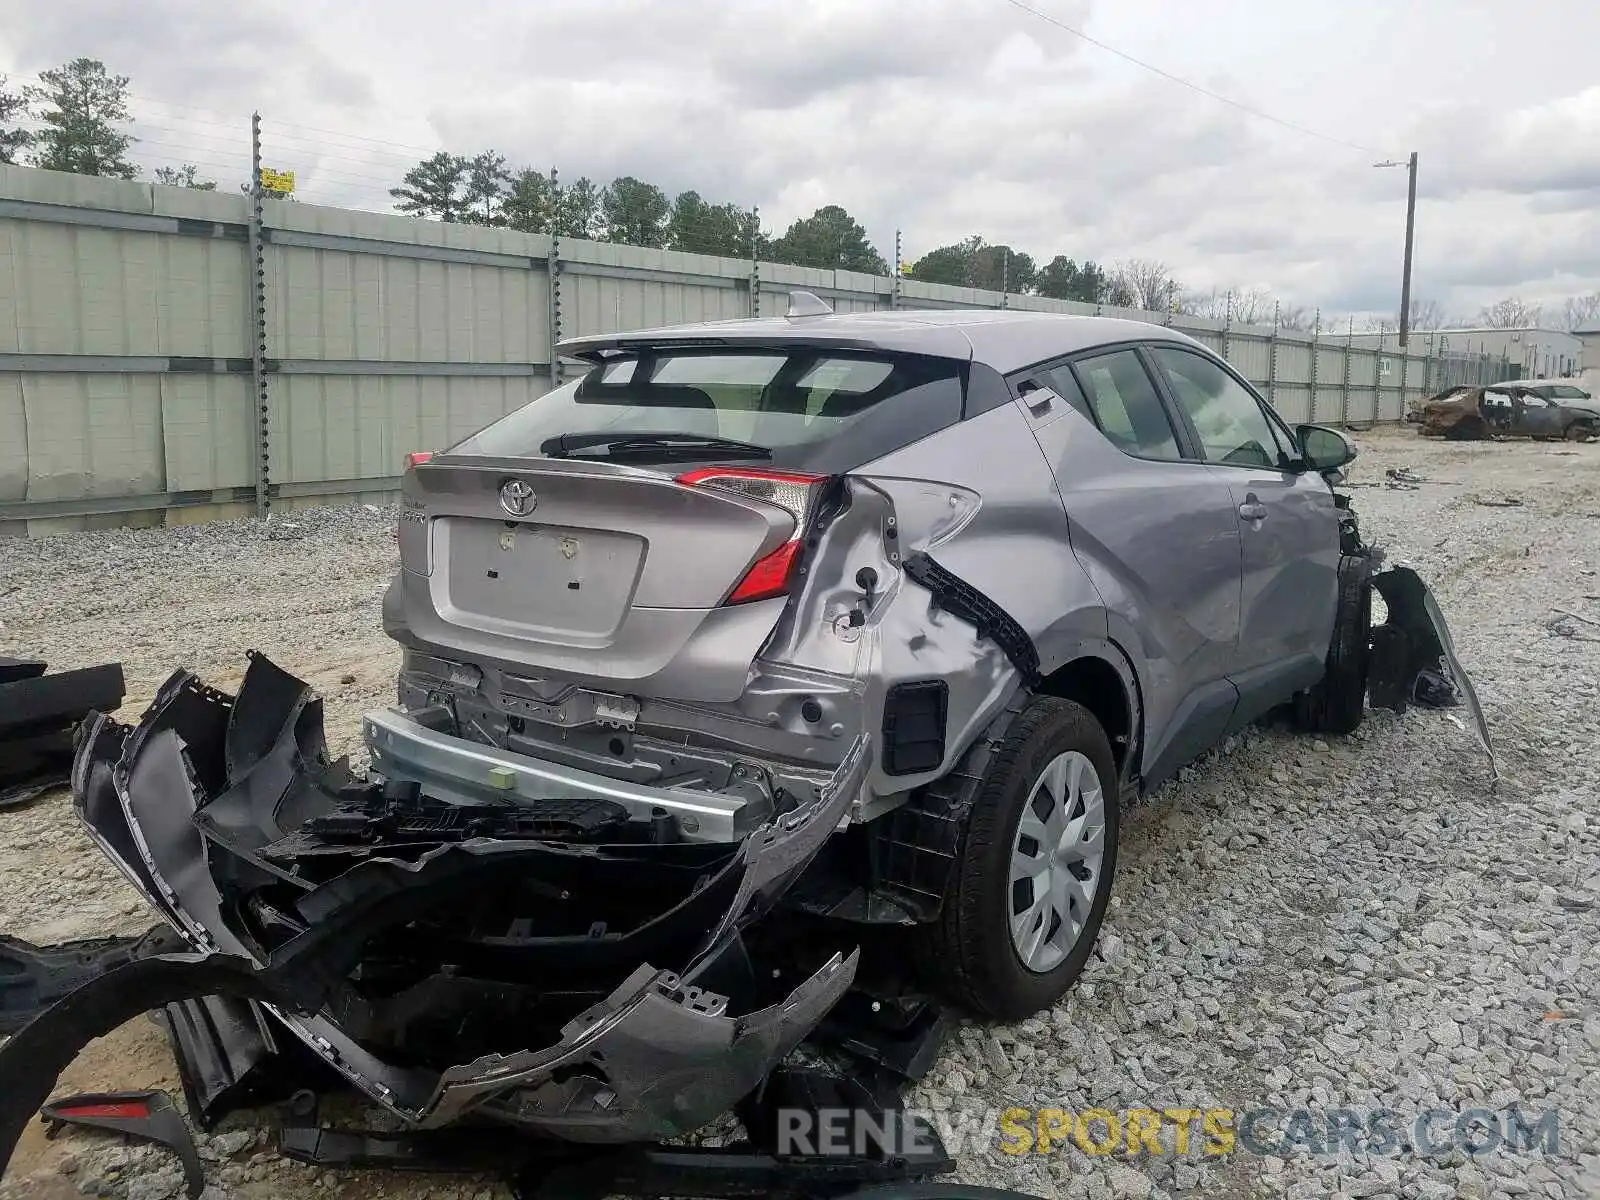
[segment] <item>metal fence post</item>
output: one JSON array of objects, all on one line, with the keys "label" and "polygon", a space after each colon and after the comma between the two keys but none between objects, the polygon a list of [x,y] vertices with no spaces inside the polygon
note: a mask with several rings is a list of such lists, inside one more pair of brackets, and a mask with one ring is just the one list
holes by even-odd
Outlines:
[{"label": "metal fence post", "polygon": [[902,302],[902,281],[903,275],[902,234],[898,227],[895,232],[894,253],[894,271],[890,299],[891,309],[900,309]]},{"label": "metal fence post", "polygon": [[1276,410],[1276,402],[1275,389],[1277,377],[1277,371],[1279,336],[1280,302],[1275,300],[1273,324],[1269,347],[1269,367],[1267,387],[1269,404]]},{"label": "metal fence post", "polygon": [[1231,338],[1233,307],[1233,292],[1231,288],[1226,294],[1224,326],[1222,338],[1222,355],[1225,360],[1232,363],[1232,352]]},{"label": "metal fence post", "polygon": [[1349,320],[1346,343],[1344,349],[1340,411],[1340,425],[1348,425],[1349,419],[1350,387],[1351,361],[1353,354],[1353,315]]},{"label": "metal fence post", "polygon": [[1400,354],[1402,361],[1402,368],[1400,386],[1400,396],[1399,411],[1397,419],[1403,419],[1408,399],[1409,381],[1409,369],[1410,359],[1409,344],[1400,347]]},{"label": "metal fence post", "polygon": [[267,337],[265,267],[261,170],[261,117],[256,111],[251,118],[251,152],[250,205],[248,227],[248,253],[252,271],[251,287],[252,324],[251,365],[257,411],[255,447],[254,500],[257,517],[270,515],[271,499],[270,459],[271,449],[271,422],[269,388],[266,366]]},{"label": "metal fence post", "polygon": [[761,283],[759,266],[760,227],[759,206],[754,206],[752,210],[752,219],[750,245],[749,315],[753,318],[759,318],[761,311]]},{"label": "metal fence post", "polygon": [[559,181],[558,168],[552,166],[551,173],[552,216],[548,260],[549,300],[549,329],[550,351],[549,378],[552,391],[562,385],[562,367],[557,347],[562,335],[561,302],[561,267],[560,252],[561,206],[562,196]]},{"label": "metal fence post", "polygon": [[1308,412],[1310,422],[1315,424],[1318,390],[1320,322],[1320,306],[1315,311],[1312,333],[1310,375],[1310,386]]}]

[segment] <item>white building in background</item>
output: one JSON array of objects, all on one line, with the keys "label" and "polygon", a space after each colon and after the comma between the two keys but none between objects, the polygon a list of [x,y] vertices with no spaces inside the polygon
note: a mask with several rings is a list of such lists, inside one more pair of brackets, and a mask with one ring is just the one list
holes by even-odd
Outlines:
[{"label": "white building in background", "polygon": [[[1452,328],[1411,332],[1409,350],[1414,354],[1452,354],[1482,354],[1497,359],[1503,358],[1520,367],[1520,376],[1524,378],[1563,378],[1578,375],[1585,362],[1584,351],[1586,343],[1591,349],[1587,362],[1600,366],[1600,331],[1590,331],[1587,342],[1582,334],[1537,328]],[[1355,345],[1371,348],[1397,349],[1397,336],[1393,331],[1382,334],[1356,334],[1353,340]]]},{"label": "white building in background", "polygon": [[1573,330],[1573,335],[1582,343],[1583,355],[1578,374],[1600,386],[1600,323]]}]

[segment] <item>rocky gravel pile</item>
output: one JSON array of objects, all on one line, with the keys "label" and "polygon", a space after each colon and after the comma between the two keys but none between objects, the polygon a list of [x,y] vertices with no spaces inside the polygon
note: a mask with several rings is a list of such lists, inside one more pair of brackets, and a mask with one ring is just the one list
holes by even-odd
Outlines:
[{"label": "rocky gravel pile", "polygon": [[[1077,989],[1055,1010],[1013,1026],[964,1026],[909,1102],[929,1112],[961,1158],[958,1178],[1050,1197],[1600,1197],[1600,445],[1440,444],[1391,431],[1367,433],[1350,482],[1365,531],[1432,584],[1489,716],[1502,778],[1494,785],[1463,710],[1373,713],[1354,737],[1323,741],[1264,726],[1232,740],[1126,816],[1114,895],[1097,954]],[[359,508],[298,513],[273,523],[72,535],[0,547],[0,653],[35,652],[64,667],[121,657],[128,665],[132,713],[175,666],[233,685],[254,645],[310,679],[326,697],[335,750],[354,750],[360,710],[388,699],[397,657],[378,631],[378,602],[394,557],[389,514]],[[61,796],[0,817],[0,931],[44,940],[145,927],[150,918],[76,827]],[[318,1173],[280,1160],[254,1116],[206,1144],[215,1196],[501,1196],[489,1180]],[[85,1194],[155,1200],[178,1194],[180,1180],[168,1155],[72,1132],[47,1145],[32,1137],[0,1187],[0,1198]],[[172,1086],[169,1056],[144,1021],[86,1050],[62,1088]]]}]

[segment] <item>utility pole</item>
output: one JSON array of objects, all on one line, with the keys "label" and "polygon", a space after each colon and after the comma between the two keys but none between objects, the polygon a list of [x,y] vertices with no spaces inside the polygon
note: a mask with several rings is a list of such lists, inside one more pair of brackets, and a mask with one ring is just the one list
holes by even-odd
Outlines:
[{"label": "utility pole", "polygon": [[1406,162],[1389,161],[1373,164],[1380,168],[1405,166],[1408,170],[1408,194],[1401,302],[1398,327],[1398,341],[1400,350],[1404,352],[1407,346],[1410,326],[1410,304],[1417,180],[1418,154],[1413,150]]},{"label": "utility pole", "polygon": [[1399,323],[1399,342],[1402,353],[1407,350],[1410,321],[1410,305],[1417,182],[1418,154],[1414,150],[1408,157],[1408,195],[1401,304]]}]

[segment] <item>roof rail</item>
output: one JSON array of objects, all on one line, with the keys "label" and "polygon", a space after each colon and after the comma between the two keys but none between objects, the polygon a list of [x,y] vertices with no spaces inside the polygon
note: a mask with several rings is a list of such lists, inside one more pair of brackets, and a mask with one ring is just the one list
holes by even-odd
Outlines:
[{"label": "roof rail", "polygon": [[824,301],[811,292],[803,290],[791,290],[790,301],[785,317],[791,319],[805,317],[832,315],[834,310]]}]

